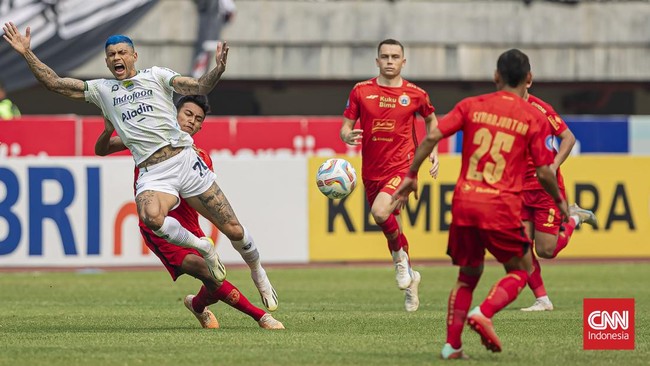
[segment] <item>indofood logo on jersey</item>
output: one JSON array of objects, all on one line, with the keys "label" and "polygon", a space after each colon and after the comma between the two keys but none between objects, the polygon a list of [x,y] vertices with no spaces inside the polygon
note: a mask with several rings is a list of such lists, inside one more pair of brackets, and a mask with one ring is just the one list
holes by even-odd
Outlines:
[{"label": "indofood logo on jersey", "polygon": [[121,105],[128,103],[132,103],[140,99],[147,99],[153,96],[153,90],[143,90],[141,91],[136,91],[132,93],[113,98],[113,106]]}]

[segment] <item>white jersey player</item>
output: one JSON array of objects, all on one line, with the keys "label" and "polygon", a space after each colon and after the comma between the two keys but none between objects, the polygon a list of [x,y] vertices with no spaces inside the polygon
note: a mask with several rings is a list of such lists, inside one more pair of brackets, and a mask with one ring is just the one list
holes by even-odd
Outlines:
[{"label": "white jersey player", "polygon": [[[173,71],[156,67],[139,72],[134,65],[138,57],[130,38],[120,35],[110,36],[105,43],[106,64],[115,79],[102,79],[85,82],[77,79],[60,77],[49,67],[36,57],[30,47],[31,40],[30,27],[23,35],[12,22],[5,24],[3,38],[24,58],[36,78],[50,90],[73,99],[90,101],[100,107],[107,121],[105,128],[97,143],[109,145],[111,136],[115,129],[123,142],[132,153],[140,172],[136,185],[136,203],[140,219],[157,235],[176,245],[195,248],[202,254],[213,276],[219,281],[224,281],[226,274],[225,268],[220,260],[215,247],[209,238],[199,238],[181,226],[177,220],[168,216],[168,212],[179,204],[179,195],[185,199],[191,207],[209,220],[230,239],[234,247],[242,254],[257,250],[251,236],[238,220],[223,192],[216,183],[214,175],[192,148],[192,138],[181,130],[176,121],[176,112],[172,99],[173,91],[185,95],[193,94],[206,95],[215,87],[226,67],[228,48],[225,43],[218,42],[215,57],[217,66],[198,79],[179,75]],[[265,272],[259,263],[259,256],[255,256],[256,262],[252,269],[252,277],[270,311],[277,309],[277,298]]]},{"label": "white jersey player", "polygon": [[145,161],[150,154],[168,145],[176,147],[192,146],[193,141],[190,135],[181,130],[175,117],[176,109],[173,103],[173,80],[181,75],[171,70],[156,66],[140,71],[133,77],[125,80],[107,79],[101,79],[86,81],[86,86],[85,96],[86,100],[100,107],[106,116],[113,124],[124,144],[128,147],[134,158],[136,165]]}]

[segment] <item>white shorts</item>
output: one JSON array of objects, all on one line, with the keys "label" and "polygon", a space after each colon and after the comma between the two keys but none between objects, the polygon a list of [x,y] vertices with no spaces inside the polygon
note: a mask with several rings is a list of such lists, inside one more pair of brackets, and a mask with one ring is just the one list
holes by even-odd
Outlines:
[{"label": "white shorts", "polygon": [[208,190],[215,181],[216,177],[214,173],[209,169],[207,165],[199,156],[192,147],[187,147],[182,151],[169,159],[145,168],[140,168],[138,177],[136,183],[136,196],[142,192],[149,190],[166,193],[184,198],[189,197],[196,196]]}]

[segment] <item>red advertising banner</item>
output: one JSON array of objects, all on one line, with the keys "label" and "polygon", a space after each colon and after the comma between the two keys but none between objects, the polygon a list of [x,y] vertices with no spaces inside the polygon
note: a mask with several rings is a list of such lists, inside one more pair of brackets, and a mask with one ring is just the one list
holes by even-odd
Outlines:
[{"label": "red advertising banner", "polygon": [[[346,145],[339,139],[339,131],[342,121],[342,117],[284,116],[282,117],[211,117],[206,119],[201,132],[194,137],[197,145],[213,154],[225,156],[276,156],[307,155],[328,156],[336,154],[358,155],[359,148]],[[37,155],[60,156],[94,156],[94,146],[97,138],[104,129],[103,117],[72,116],[26,116],[21,119],[3,122],[0,131],[0,156],[20,156]],[[451,151],[448,139],[441,142],[439,151],[443,153]],[[417,128],[418,141],[423,140],[425,133],[423,121]],[[128,151],[114,155],[129,155]]]},{"label": "red advertising banner", "polygon": [[81,123],[77,116],[30,116],[7,121],[0,121],[0,157],[13,156],[31,156],[38,155],[61,156],[74,156],[79,154],[76,142],[76,132]]}]

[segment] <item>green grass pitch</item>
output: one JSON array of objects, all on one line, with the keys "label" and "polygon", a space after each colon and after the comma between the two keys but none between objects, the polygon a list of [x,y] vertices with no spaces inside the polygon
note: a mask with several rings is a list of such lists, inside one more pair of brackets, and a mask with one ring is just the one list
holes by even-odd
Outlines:
[{"label": "green grass pitch", "polygon": [[[445,319],[447,296],[458,271],[449,265],[415,265],[422,274],[420,311],[407,314],[403,309],[403,293],[396,289],[393,271],[389,264],[375,266],[347,266],[300,268],[269,268],[268,272],[279,294],[280,308],[274,315],[287,326],[287,331],[268,331],[259,328],[255,321],[222,303],[212,307],[221,323],[221,330],[204,330],[182,304],[184,295],[198,291],[199,282],[185,275],[174,284],[162,267],[151,271],[113,272],[84,274],[68,272],[0,273],[0,365],[367,365],[429,365],[441,363],[439,352],[445,341]],[[527,288],[513,304],[494,317],[495,327],[503,342],[503,353],[493,355],[481,346],[477,335],[465,328],[463,335],[465,351],[473,358],[468,361],[448,361],[470,365],[650,365],[650,287],[646,282],[650,277],[650,263],[604,263],[582,264],[566,263],[543,266],[547,288],[556,308],[554,312],[524,313],[517,309],[533,304],[533,295]],[[632,351],[582,351],[582,300],[587,297],[631,297],[636,299],[636,349]],[[240,267],[229,271],[229,279],[259,307],[260,301],[247,270]],[[474,296],[473,306],[482,300],[495,280],[504,273],[498,265],[488,265]]]}]

